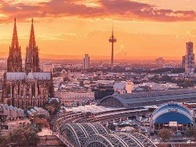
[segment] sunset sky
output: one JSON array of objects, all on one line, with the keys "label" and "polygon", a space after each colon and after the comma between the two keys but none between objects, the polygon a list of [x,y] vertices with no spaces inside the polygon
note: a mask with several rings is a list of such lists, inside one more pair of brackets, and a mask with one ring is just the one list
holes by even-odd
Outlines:
[{"label": "sunset sky", "polygon": [[132,58],[142,57],[151,58],[161,57],[168,58],[177,58],[181,59],[181,56],[185,54],[185,42],[192,40],[196,45],[196,0],[0,0],[0,52],[7,52],[11,43],[13,27],[13,21],[16,16],[17,22],[18,36],[22,51],[24,53],[28,44],[29,34],[30,32],[31,18],[34,18],[36,41],[41,54],[70,55],[83,56],[86,52],[91,56],[110,56],[111,48],[111,44],[107,41],[111,35],[112,25],[114,26],[114,34],[117,39],[115,46],[115,57]]}]

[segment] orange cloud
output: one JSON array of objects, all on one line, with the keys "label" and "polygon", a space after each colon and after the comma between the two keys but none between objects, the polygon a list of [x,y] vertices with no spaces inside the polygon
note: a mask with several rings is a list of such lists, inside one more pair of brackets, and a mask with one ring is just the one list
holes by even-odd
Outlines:
[{"label": "orange cloud", "polygon": [[98,0],[94,2],[95,6],[93,6],[93,2],[89,3],[90,2],[81,2],[81,0],[77,0],[73,2],[72,0],[54,0],[41,2],[33,3],[35,4],[25,2],[17,3],[12,3],[6,2],[1,0],[1,4],[0,11],[4,17],[0,17],[0,22],[8,22],[14,18],[12,17],[17,17],[18,19],[25,20],[31,17],[36,17],[40,18],[45,17],[61,17],[72,16],[85,17],[94,18],[101,17],[99,18],[111,17],[120,20],[137,20],[160,21],[164,22],[171,21],[196,21],[196,12],[193,10],[186,11],[184,10],[180,11],[176,11],[168,9],[159,9],[157,6],[146,3],[139,2],[127,0]]}]

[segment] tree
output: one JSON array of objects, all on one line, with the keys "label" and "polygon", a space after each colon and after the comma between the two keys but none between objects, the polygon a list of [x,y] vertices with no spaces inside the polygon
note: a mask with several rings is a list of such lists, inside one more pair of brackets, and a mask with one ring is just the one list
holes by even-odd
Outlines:
[{"label": "tree", "polygon": [[186,133],[186,136],[190,137],[194,137],[196,140],[196,125],[193,126],[186,130],[185,135]]},{"label": "tree", "polygon": [[52,115],[56,114],[59,110],[60,108],[60,103],[55,99],[53,99],[45,105],[45,109],[49,111],[48,112]]},{"label": "tree", "polygon": [[47,120],[43,118],[36,117],[33,119],[33,123],[34,123],[39,126],[41,126],[39,127],[45,126],[45,127],[50,129],[50,126]]},{"label": "tree", "polygon": [[4,147],[7,143],[6,138],[5,136],[0,136],[0,147]]},{"label": "tree", "polygon": [[190,79],[180,79],[177,81],[177,85],[183,87],[184,88],[193,87],[194,85],[194,81]]},{"label": "tree", "polygon": [[20,127],[10,132],[9,133],[8,135],[0,138],[0,147],[4,147],[9,144],[14,144],[15,146],[26,147],[32,146],[36,146],[39,141],[40,140],[38,134],[37,136],[38,131],[37,128],[36,128],[32,126],[28,126],[24,127]]},{"label": "tree", "polygon": [[164,142],[168,139],[170,139],[172,135],[172,133],[167,129],[161,129],[158,133],[158,135],[162,140]]},{"label": "tree", "polygon": [[48,110],[49,113],[51,114],[55,114],[56,109],[55,108],[53,105],[47,104],[46,103],[45,109]]}]

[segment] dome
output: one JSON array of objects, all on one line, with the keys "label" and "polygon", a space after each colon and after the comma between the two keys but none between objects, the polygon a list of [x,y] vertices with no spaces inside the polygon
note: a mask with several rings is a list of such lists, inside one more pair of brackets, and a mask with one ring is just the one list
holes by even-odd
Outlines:
[{"label": "dome", "polygon": [[179,124],[193,124],[193,119],[192,114],[189,109],[188,109],[182,105],[178,103],[168,103],[163,105],[162,105],[153,112],[151,119],[151,123],[156,124],[160,124],[158,123],[164,124],[168,124],[170,122],[174,121],[178,123]]}]

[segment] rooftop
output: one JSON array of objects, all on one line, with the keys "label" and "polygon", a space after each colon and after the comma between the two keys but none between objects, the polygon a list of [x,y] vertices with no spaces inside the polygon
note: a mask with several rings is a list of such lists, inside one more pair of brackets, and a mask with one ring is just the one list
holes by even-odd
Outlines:
[{"label": "rooftop", "polygon": [[153,112],[151,119],[152,119],[152,123],[162,123],[166,124],[173,121],[177,122],[179,124],[192,124],[193,122],[193,115],[189,109],[182,105],[178,103],[167,103],[162,105]]},{"label": "rooftop", "polygon": [[35,79],[40,80],[50,80],[51,78],[51,73],[49,72],[31,72],[27,74],[25,73],[27,72],[7,72],[6,75],[6,79],[11,81],[22,80],[27,79],[31,80]]},{"label": "rooftop", "polygon": [[66,108],[66,111],[79,112],[87,112],[96,113],[110,111],[119,109],[119,110],[124,108],[109,108],[101,106],[91,105],[86,105],[84,106],[74,107],[70,108]]},{"label": "rooftop", "polygon": [[106,97],[102,99],[98,105],[109,107],[134,107],[150,105],[161,104],[172,101],[185,102],[183,101],[196,102],[196,98],[195,100],[196,94],[196,89],[179,89],[181,90],[177,90],[159,91],[145,92],[126,94],[117,94],[109,96]]}]

